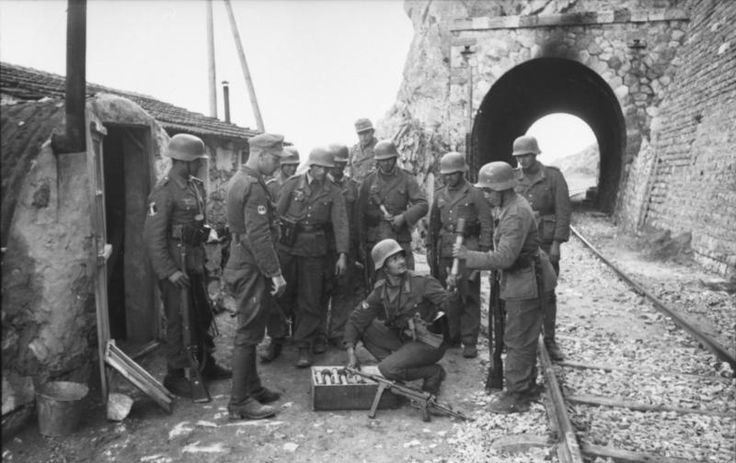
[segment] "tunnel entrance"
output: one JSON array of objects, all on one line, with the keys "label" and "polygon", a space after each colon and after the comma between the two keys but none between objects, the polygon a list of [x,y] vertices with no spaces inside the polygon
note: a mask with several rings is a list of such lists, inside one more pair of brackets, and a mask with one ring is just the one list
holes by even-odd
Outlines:
[{"label": "tunnel entrance", "polygon": [[610,87],[598,74],[580,63],[560,58],[541,58],[528,61],[510,70],[495,83],[484,98],[474,121],[473,133],[475,165],[479,166],[492,161],[506,161],[515,166],[511,153],[513,139],[524,134],[535,121],[551,113],[567,113],[577,116],[588,124],[596,136],[600,154],[596,207],[607,212],[612,212],[615,205],[625,147],[626,134],[624,118],[618,101]]}]

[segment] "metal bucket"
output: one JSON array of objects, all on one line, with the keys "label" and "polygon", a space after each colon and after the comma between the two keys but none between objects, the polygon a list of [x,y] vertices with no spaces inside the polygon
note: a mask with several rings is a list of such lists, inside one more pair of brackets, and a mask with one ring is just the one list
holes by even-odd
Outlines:
[{"label": "metal bucket", "polygon": [[48,436],[63,436],[72,433],[77,427],[82,410],[81,401],[88,393],[88,387],[81,383],[61,381],[45,383],[36,394],[39,429],[41,434]]}]

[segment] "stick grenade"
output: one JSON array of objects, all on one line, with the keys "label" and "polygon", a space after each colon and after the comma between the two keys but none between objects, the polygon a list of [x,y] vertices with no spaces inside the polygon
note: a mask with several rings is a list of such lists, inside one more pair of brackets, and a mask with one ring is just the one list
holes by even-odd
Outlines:
[{"label": "stick grenade", "polygon": [[[459,218],[455,230],[456,235],[455,242],[456,245],[462,245],[463,243],[465,226],[466,222],[465,218]],[[460,258],[455,258],[454,257],[450,274],[453,278],[452,282],[455,282],[458,276],[459,272],[460,262]],[[457,285],[458,284],[454,283],[452,289],[455,290]]]}]

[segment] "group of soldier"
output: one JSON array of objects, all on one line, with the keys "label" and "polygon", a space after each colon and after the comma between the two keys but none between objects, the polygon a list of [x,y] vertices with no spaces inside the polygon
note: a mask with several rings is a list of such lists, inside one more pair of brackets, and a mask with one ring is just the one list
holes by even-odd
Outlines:
[{"label": "group of soldier", "polygon": [[[193,327],[204,381],[232,378],[232,390],[228,409],[231,419],[257,419],[275,416],[276,410],[270,403],[280,399],[280,393],[261,384],[257,368],[257,347],[268,333],[270,342],[259,358],[267,364],[279,357],[289,337],[299,351],[295,366],[306,369],[331,343],[346,349],[348,367],[360,368],[355,350],[359,341],[377,360],[381,375],[395,381],[422,380],[422,390],[437,395],[447,372],[438,363],[448,348],[461,347],[464,358],[476,358],[480,321],[480,270],[500,270],[500,295],[506,304],[506,391],[491,409],[501,413],[525,411],[539,389],[536,383],[536,339],[541,331],[553,359],[562,358],[554,338],[556,310],[554,289],[559,268],[560,244],[568,239],[570,211],[567,187],[559,170],[542,165],[535,158],[540,152],[534,137],[523,136],[514,141],[513,154],[521,166],[517,171],[503,161],[483,165],[474,186],[465,178],[468,168],[463,155],[454,151],[443,155],[438,166],[444,185],[434,193],[431,209],[425,193],[412,174],[398,166],[399,153],[393,140],[376,140],[370,120],[360,118],[355,125],[360,142],[351,148],[338,144],[314,148],[309,154],[304,172],[297,174],[300,153],[283,143],[283,136],[264,133],[249,139],[250,156],[229,182],[226,200],[226,219],[231,236],[230,253],[223,272],[223,281],[236,303],[237,317],[231,371],[216,364],[212,358],[211,311],[197,307],[206,306],[203,242],[208,238],[202,183],[195,176],[205,155],[204,144],[194,135],[174,135],[166,154],[173,159],[171,171],[152,191],[144,233],[153,267],[159,279],[167,322],[167,373],[163,384],[177,395],[188,396],[190,389],[185,375],[187,346],[182,345],[181,290],[189,287],[192,299]],[[415,275],[411,231],[430,212],[426,246],[430,275]]]}]

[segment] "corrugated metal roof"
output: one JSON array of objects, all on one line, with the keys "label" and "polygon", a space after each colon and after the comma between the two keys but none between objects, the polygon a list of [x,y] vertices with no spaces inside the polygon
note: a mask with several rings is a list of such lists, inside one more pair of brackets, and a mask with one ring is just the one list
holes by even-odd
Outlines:
[{"label": "corrugated metal roof", "polygon": [[[164,128],[177,132],[186,132],[198,135],[223,137],[233,139],[245,140],[261,132],[232,124],[161,101],[149,96],[137,93],[124,91],[91,83],[87,83],[87,92],[88,98],[102,92],[114,94],[130,99],[139,105],[155,118]],[[22,100],[39,100],[45,97],[58,98],[64,98],[65,92],[65,78],[60,75],[7,63],[0,61],[0,92]]]}]

